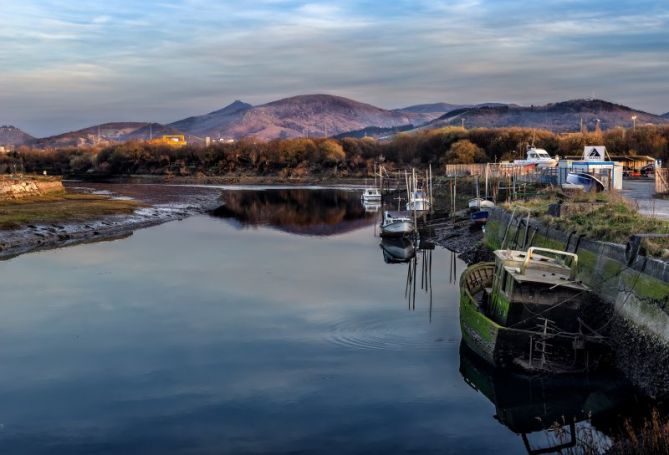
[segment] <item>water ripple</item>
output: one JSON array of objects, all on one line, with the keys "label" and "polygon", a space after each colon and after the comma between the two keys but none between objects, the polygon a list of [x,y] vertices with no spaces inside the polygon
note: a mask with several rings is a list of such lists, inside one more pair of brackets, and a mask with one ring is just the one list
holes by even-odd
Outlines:
[{"label": "water ripple", "polygon": [[439,334],[431,330],[427,320],[417,314],[406,314],[381,318],[362,320],[342,320],[332,325],[327,332],[327,340],[337,345],[358,350],[409,351],[435,351],[448,349],[448,345],[455,343],[454,339],[449,338],[447,334]]}]

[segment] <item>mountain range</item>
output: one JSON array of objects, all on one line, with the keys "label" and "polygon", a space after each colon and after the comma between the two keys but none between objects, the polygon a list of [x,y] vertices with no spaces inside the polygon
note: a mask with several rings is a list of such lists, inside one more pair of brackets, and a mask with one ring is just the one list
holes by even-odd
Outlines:
[{"label": "mountain range", "polygon": [[227,140],[248,137],[263,141],[281,138],[303,137],[388,136],[403,131],[444,127],[449,125],[473,127],[512,127],[543,128],[559,132],[580,130],[581,122],[592,131],[598,122],[602,130],[620,126],[632,127],[632,116],[636,116],[636,125],[669,123],[669,113],[660,116],[640,111],[621,105],[597,99],[581,99],[536,106],[521,106],[513,104],[489,103],[470,105],[443,103],[421,104],[393,110],[384,109],[343,97],[319,94],[295,96],[256,106],[238,100],[223,108],[206,114],[193,116],[167,124],[140,122],[123,122],[107,123],[38,140],[14,127],[0,127],[0,145],[17,145],[26,144],[38,147],[68,147],[84,145],[100,145],[133,139],[147,139],[165,134],[185,133],[191,142],[203,142],[205,137]]},{"label": "mountain range", "polygon": [[480,127],[491,128],[514,127],[539,128],[557,132],[580,131],[582,125],[591,131],[595,129],[599,122],[599,127],[603,130],[619,127],[631,127],[634,123],[633,117],[636,117],[636,125],[659,124],[666,124],[669,118],[633,109],[622,105],[596,99],[578,99],[563,102],[546,104],[541,106],[489,105],[461,108],[447,113],[423,126],[422,128],[433,128],[451,125],[464,125],[468,128],[476,128]]}]

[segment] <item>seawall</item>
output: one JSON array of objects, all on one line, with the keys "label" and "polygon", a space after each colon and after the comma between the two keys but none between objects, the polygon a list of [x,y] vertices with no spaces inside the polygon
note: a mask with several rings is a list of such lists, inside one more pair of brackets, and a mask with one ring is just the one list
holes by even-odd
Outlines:
[{"label": "seawall", "polygon": [[34,197],[51,193],[55,193],[64,191],[61,179],[56,177],[0,177],[0,200],[13,200]]},{"label": "seawall", "polygon": [[492,249],[500,249],[506,232],[506,247],[524,249],[530,246],[540,246],[559,250],[575,252],[579,258],[579,271],[578,278],[588,285],[605,302],[613,307],[613,317],[604,318],[600,327],[609,329],[616,354],[616,365],[636,386],[649,395],[655,397],[669,395],[669,262],[635,253],[634,245],[624,245],[590,240],[572,233],[557,230],[531,219],[527,223],[527,215],[516,214],[514,221],[509,228],[512,214],[499,208],[492,210],[486,229],[485,242]]}]

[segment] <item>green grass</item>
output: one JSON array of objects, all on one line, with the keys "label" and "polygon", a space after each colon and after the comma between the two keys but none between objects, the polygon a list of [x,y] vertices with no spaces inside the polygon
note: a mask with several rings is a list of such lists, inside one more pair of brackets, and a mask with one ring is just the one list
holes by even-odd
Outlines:
[{"label": "green grass", "polygon": [[[524,201],[516,201],[505,206],[511,210],[515,207],[531,210],[532,216],[540,218],[547,225],[569,232],[574,231],[592,239],[625,244],[631,235],[643,233],[669,234],[669,222],[640,215],[634,206],[619,195],[614,193],[584,193],[572,195],[567,195],[557,190],[547,190],[540,193],[535,197]],[[651,254],[661,256],[669,255],[669,238],[644,240],[645,249]],[[548,216],[548,205],[562,199],[564,204],[571,203],[572,213],[558,217]],[[580,204],[584,207],[582,211],[572,209]]]},{"label": "green grass", "polygon": [[115,200],[106,196],[85,194],[72,194],[64,193],[56,193],[29,199],[10,201],[0,201],[0,229],[14,229],[33,224],[46,224],[62,222],[76,222],[93,220],[107,215],[130,214],[141,205],[135,201]]}]

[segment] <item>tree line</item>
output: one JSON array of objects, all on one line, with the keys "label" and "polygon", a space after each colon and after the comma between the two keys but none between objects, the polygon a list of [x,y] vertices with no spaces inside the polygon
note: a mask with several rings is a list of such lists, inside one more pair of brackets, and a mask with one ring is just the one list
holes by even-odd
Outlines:
[{"label": "tree line", "polygon": [[246,139],[231,143],[216,143],[206,147],[191,145],[176,147],[133,141],[111,145],[103,148],[80,148],[41,150],[22,147],[15,151],[0,156],[0,173],[22,172],[64,175],[81,175],[90,174],[104,176],[136,174],[169,175],[251,175],[289,177],[302,177],[311,175],[363,176],[370,175],[375,162],[383,162],[390,166],[418,166],[501,161],[525,158],[525,149],[532,144],[558,156],[580,155],[585,145],[605,145],[611,155],[649,155],[667,162],[669,157],[669,126],[643,126],[633,130],[615,129],[602,132],[557,134],[549,131],[524,128],[484,128],[468,129],[453,127],[399,134],[388,140],[347,138],[339,139],[306,138],[284,139],[262,142]]}]

